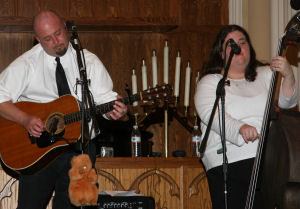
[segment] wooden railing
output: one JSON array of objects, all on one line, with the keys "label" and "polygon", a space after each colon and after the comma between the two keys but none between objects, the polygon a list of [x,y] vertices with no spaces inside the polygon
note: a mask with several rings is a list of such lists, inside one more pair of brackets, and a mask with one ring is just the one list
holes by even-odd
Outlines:
[{"label": "wooden railing", "polygon": [[[204,169],[199,158],[98,158],[95,165],[98,176],[99,191],[112,190],[116,190],[129,191],[134,190],[138,193],[147,196],[152,196],[155,200],[156,209],[164,208],[173,209],[211,209],[211,203],[208,186]],[[1,169],[0,172],[0,209],[13,208],[17,206],[18,181],[8,175]],[[47,208],[51,209],[51,201]]]}]

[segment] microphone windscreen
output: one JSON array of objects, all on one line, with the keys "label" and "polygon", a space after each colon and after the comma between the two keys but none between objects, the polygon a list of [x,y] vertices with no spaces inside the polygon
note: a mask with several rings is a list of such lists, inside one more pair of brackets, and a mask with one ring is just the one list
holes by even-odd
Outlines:
[{"label": "microphone windscreen", "polygon": [[74,21],[70,20],[67,20],[66,23],[66,29],[69,30],[73,30],[74,25]]},{"label": "microphone windscreen", "polygon": [[300,0],[291,0],[290,2],[291,8],[295,10],[299,10],[300,8]]}]

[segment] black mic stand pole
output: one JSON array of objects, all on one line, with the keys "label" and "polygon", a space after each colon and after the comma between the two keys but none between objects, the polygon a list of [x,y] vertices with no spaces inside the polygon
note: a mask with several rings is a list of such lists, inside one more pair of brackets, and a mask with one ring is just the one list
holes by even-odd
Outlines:
[{"label": "black mic stand pole", "polygon": [[223,159],[223,167],[224,187],[224,199],[225,209],[227,209],[227,169],[228,165],[226,153],[226,148],[225,127],[225,85],[230,85],[229,81],[226,81],[228,73],[232,58],[234,54],[234,50],[231,49],[230,55],[224,70],[223,78],[218,82],[216,93],[216,97],[212,111],[207,127],[206,131],[204,136],[199,150],[200,152],[201,157],[203,157],[203,154],[205,150],[208,138],[211,128],[215,113],[220,99],[221,99],[222,122],[221,125],[222,126],[221,131],[221,136]]},{"label": "black mic stand pole", "polygon": [[[74,40],[71,43],[76,52],[77,58],[78,67],[80,75],[81,81],[78,82],[81,84],[82,99],[81,100],[81,126],[82,124],[81,131],[81,141],[80,148],[83,154],[83,146],[85,142],[85,127],[86,120],[91,118],[92,117],[96,127],[97,128],[99,127],[97,123],[95,106],[90,94],[89,87],[88,89],[89,82],[87,78],[85,60],[82,46],[78,37],[77,30],[75,25],[72,25],[72,36],[71,40]],[[88,105],[87,107],[86,101],[88,101]]]},{"label": "black mic stand pole", "polygon": [[[80,149],[83,154],[84,152],[83,146],[85,142],[85,127],[86,120],[91,117],[95,120],[93,121],[96,127],[94,128],[99,128],[98,123],[96,117],[96,112],[94,102],[91,97],[90,92],[88,87],[89,83],[89,82],[86,75],[86,68],[84,55],[82,46],[78,37],[77,30],[76,26],[72,24],[72,32],[71,43],[76,52],[77,58],[78,67],[81,81],[77,81],[81,84],[81,91],[82,95],[81,104],[81,138]],[[85,208],[84,206],[80,206],[81,209]],[[86,99],[88,102],[88,107],[86,104]],[[89,147],[89,141],[88,143],[87,147],[88,145]]]}]

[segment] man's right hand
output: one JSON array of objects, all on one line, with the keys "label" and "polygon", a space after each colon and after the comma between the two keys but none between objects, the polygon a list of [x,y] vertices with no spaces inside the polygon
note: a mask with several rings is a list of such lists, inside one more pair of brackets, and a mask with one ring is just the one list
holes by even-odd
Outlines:
[{"label": "man's right hand", "polygon": [[14,104],[10,101],[0,103],[0,116],[8,120],[10,120],[19,124],[23,126],[29,133],[31,135],[35,137],[40,137],[44,129],[44,123],[38,118],[36,116],[30,115],[26,113],[21,110]]},{"label": "man's right hand", "polygon": [[23,124],[22,124],[29,133],[32,136],[36,137],[40,137],[42,133],[44,130],[44,124],[41,120],[41,119],[31,115],[27,115],[24,119],[24,120]]}]

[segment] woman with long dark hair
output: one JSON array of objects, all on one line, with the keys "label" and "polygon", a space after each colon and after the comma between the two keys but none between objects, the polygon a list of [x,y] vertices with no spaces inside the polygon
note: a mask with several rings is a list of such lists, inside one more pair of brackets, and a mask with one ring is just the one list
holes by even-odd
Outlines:
[{"label": "woman with long dark hair", "polygon": [[[228,25],[221,29],[217,36],[208,59],[203,66],[201,78],[198,83],[195,95],[195,104],[197,112],[201,120],[201,127],[202,133],[205,133],[216,96],[216,90],[218,83],[223,76],[224,72],[224,64],[227,63],[231,49],[231,45],[227,43],[231,38],[241,49],[241,53],[233,55],[227,78],[231,84],[225,86],[225,125],[228,172],[227,186],[228,190],[228,208],[233,209],[240,209],[245,207],[245,204],[254,160],[257,150],[258,140],[260,132],[272,74],[272,70],[280,72],[283,77],[280,90],[279,101],[279,106],[283,108],[290,108],[296,105],[297,101],[297,92],[296,83],[291,66],[284,57],[278,56],[273,58],[270,65],[264,65],[256,59],[256,55],[251,43],[248,33],[241,27],[236,25]],[[223,160],[221,138],[220,113],[218,108],[216,112],[202,160],[207,172],[207,176],[211,195],[212,203],[214,209],[220,209],[224,208],[224,181],[222,164]],[[255,208],[262,208],[261,202],[255,202]]]}]

